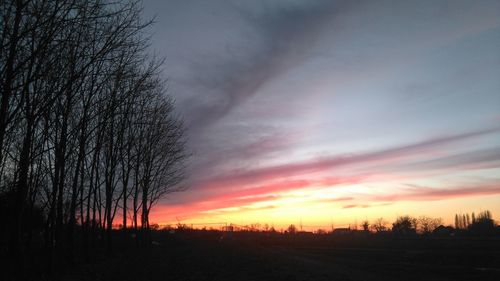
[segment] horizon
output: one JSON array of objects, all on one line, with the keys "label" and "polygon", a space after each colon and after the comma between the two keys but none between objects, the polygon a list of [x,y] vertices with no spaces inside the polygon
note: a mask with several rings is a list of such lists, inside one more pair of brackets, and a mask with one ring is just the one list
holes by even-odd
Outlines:
[{"label": "horizon", "polygon": [[175,98],[178,112],[185,120],[188,136],[188,148],[193,154],[187,166],[186,192],[169,194],[151,212],[151,221],[166,223],[205,223],[229,221],[244,225],[256,222],[288,225],[302,220],[314,225],[329,225],[332,220],[340,225],[383,217],[391,221],[400,214],[438,216],[451,223],[454,214],[489,209],[495,215],[500,214],[500,79],[500,58],[498,33],[500,29],[499,1],[439,1],[400,2],[344,1],[260,1],[227,3],[223,1],[148,1],[144,6],[144,18],[156,18],[151,30],[153,51],[165,58],[164,75],[169,80],[169,94]]},{"label": "horizon", "polygon": [[[278,231],[286,230],[290,225],[294,225],[299,229],[306,231],[310,231],[314,232],[320,230],[331,231],[338,228],[360,229],[363,222],[368,222],[371,226],[378,219],[383,219],[386,223],[387,230],[390,231],[392,224],[399,217],[405,216],[409,214],[396,214],[393,218],[383,217],[374,217],[370,219],[366,218],[362,219],[354,218],[351,222],[338,224],[332,218],[330,224],[320,225],[315,225],[309,224],[305,219],[299,219],[295,222],[285,223],[263,222],[255,221],[245,224],[241,223],[239,224],[231,221],[207,222],[186,221],[166,222],[161,222],[151,221],[152,225],[157,224],[161,228],[170,227],[174,228],[180,225],[185,225],[193,229],[201,230],[202,228],[218,230],[225,226],[234,225],[239,227],[246,228],[257,225],[259,230],[263,230],[264,224],[269,227],[273,227]],[[485,209],[482,209],[478,211],[455,213],[452,218],[443,218],[437,214],[423,215],[409,215],[417,219],[424,217],[436,219],[440,219],[443,221],[439,225],[455,227],[455,215],[469,215],[473,213],[478,214],[484,211],[490,211]],[[493,221],[497,223],[500,221],[492,214]],[[121,224],[116,224],[115,227],[120,230]]]}]

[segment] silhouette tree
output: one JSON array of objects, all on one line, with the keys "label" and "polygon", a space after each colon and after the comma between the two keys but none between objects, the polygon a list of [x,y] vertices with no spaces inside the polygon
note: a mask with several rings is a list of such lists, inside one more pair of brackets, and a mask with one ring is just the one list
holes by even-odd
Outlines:
[{"label": "silhouette tree", "polygon": [[[1,208],[8,208],[7,227],[0,230],[0,235],[8,240],[6,249],[13,263],[6,268],[22,272],[18,267],[23,264],[23,254],[31,248],[31,232],[42,229],[49,270],[64,257],[71,261],[77,245],[75,240],[80,236],[84,252],[88,250],[105,229],[107,236],[107,246],[111,249],[112,228],[116,214],[120,212],[125,228],[131,200],[134,228],[138,227],[137,216],[141,215],[141,228],[148,229],[150,210],[161,197],[170,192],[182,190],[180,183],[183,177],[183,162],[186,157],[183,124],[175,114],[173,100],[165,95],[166,87],[159,70],[163,62],[152,57],[147,52],[148,40],[143,34],[150,21],[141,20],[140,2],[136,1],[65,0],[55,1],[29,0],[0,0],[0,90],[0,197],[9,202]],[[77,235],[76,230],[81,230],[82,235]]]},{"label": "silhouette tree", "polygon": [[369,227],[370,225],[368,220],[364,220],[366,221],[363,221],[361,227],[362,225],[363,231],[367,232],[369,231]]},{"label": "silhouette tree", "polygon": [[475,219],[473,223],[468,226],[468,229],[471,234],[476,235],[494,235],[495,233],[495,225],[496,227],[495,221],[492,219],[491,212],[487,210],[486,211],[480,212]]},{"label": "silhouette tree", "polygon": [[376,232],[381,232],[387,230],[387,224],[389,223],[382,218],[377,218],[371,226]]},{"label": "silhouette tree", "polygon": [[407,215],[403,216],[401,216],[397,218],[392,227],[392,232],[397,235],[401,235],[403,236],[416,234],[416,231],[417,219]]},{"label": "silhouette tree", "polygon": [[417,220],[417,230],[421,233],[425,234],[429,234],[433,232],[440,224],[441,226],[443,222],[441,218],[435,218],[424,216],[420,216]]}]

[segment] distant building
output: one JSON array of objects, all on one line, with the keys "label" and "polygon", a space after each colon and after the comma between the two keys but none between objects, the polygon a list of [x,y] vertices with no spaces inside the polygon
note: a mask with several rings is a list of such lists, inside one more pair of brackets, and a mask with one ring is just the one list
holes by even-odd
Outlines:
[{"label": "distant building", "polygon": [[349,234],[353,231],[349,228],[336,228],[333,230],[333,234],[338,235],[344,235]]},{"label": "distant building", "polygon": [[443,237],[453,236],[455,232],[455,230],[453,227],[449,226],[440,225],[433,231],[433,235]]}]

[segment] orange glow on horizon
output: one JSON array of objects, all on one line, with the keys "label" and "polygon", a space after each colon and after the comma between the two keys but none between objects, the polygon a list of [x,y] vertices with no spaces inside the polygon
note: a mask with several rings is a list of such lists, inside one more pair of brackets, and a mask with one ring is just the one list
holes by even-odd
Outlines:
[{"label": "orange glow on horizon", "polygon": [[358,194],[357,198],[351,196],[354,190],[359,192],[370,189],[362,185],[345,185],[336,188],[299,189],[265,195],[238,197],[228,200],[228,196],[224,196],[219,200],[215,198],[211,201],[190,203],[185,205],[159,206],[153,209],[150,215],[150,222],[162,225],[193,224],[200,226],[212,227],[216,224],[232,224],[245,225],[256,224],[273,226],[277,229],[285,228],[292,223],[298,226],[302,224],[305,230],[329,229],[333,227],[343,227],[359,225],[365,220],[372,221],[381,217],[390,222],[394,221],[397,216],[408,214],[417,217],[423,215],[442,218],[445,224],[452,225],[455,213],[476,212],[483,210],[490,210],[494,216],[500,214],[500,188],[496,186],[476,195],[460,194],[453,194],[448,197],[436,198],[425,197],[420,200],[416,198],[405,199],[390,201],[370,201],[368,196],[363,197]]},{"label": "orange glow on horizon", "polygon": [[315,156],[311,158],[289,157],[288,161],[279,163],[272,162],[237,170],[223,169],[202,180],[194,181],[190,190],[177,196],[176,200],[160,202],[150,213],[150,221],[165,225],[181,223],[199,225],[217,223],[248,225],[257,223],[272,225],[278,228],[286,228],[290,223],[312,229],[330,229],[333,225],[342,227],[359,224],[365,220],[372,221],[381,217],[390,222],[400,215],[425,216],[442,218],[445,224],[453,224],[455,213],[476,212],[489,209],[494,216],[500,214],[500,190],[499,179],[500,169],[495,148],[476,151],[457,150],[454,144],[474,138],[487,137],[498,132],[500,128],[495,128],[433,138],[399,146],[353,154]]}]

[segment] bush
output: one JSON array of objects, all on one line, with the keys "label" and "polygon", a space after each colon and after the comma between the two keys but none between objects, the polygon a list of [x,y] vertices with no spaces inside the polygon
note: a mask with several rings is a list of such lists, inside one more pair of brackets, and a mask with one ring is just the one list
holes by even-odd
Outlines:
[{"label": "bush", "polygon": [[415,235],[416,231],[417,219],[412,217],[408,215],[404,216],[401,216],[397,218],[397,220],[393,223],[392,232],[397,235],[405,236],[410,235]]}]

